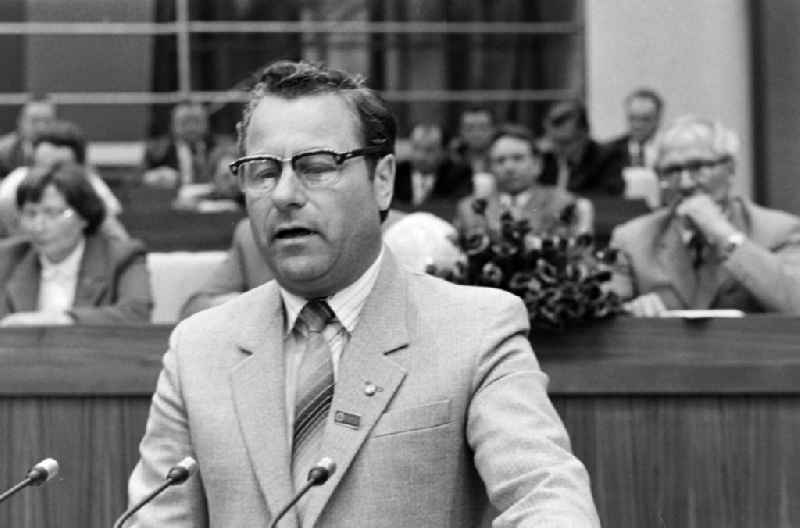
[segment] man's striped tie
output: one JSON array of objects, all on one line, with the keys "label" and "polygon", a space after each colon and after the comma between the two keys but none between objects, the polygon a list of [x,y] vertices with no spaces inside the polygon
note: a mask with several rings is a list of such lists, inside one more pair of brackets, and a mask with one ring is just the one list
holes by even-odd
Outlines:
[{"label": "man's striped tie", "polygon": [[[336,334],[335,321],[335,314],[324,300],[315,299],[308,302],[303,308],[298,318],[298,328],[307,342],[297,377],[293,437],[292,467],[295,489],[299,489],[306,481],[308,472],[317,461],[324,431],[325,422],[328,415],[334,391],[334,374],[329,340]],[[305,500],[297,505],[302,520]]]}]

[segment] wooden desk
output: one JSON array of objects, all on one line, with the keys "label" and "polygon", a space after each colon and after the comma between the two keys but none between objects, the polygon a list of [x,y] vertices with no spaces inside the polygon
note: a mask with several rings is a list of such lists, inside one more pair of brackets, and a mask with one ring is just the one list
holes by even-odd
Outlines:
[{"label": "wooden desk", "polygon": [[[689,323],[678,320],[618,320],[561,336],[533,336],[534,345],[545,371],[551,375],[550,392],[569,431],[575,451],[590,471],[596,503],[605,527],[716,526],[736,527],[800,525],[800,386],[800,320],[791,318],[754,317]],[[42,489],[28,489],[0,507],[0,525],[14,528],[72,526],[108,528],[125,506],[126,479],[138,456],[137,448],[170,327],[149,326],[124,328],[80,327],[1,330],[0,342],[0,485],[10,485],[22,477],[30,464],[49,455],[61,461],[62,475]]]}]

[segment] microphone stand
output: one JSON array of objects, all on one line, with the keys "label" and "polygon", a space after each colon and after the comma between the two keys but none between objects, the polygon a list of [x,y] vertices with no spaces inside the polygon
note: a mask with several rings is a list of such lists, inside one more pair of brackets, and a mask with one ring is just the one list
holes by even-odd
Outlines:
[{"label": "microphone stand", "polygon": [[34,480],[28,477],[17,484],[0,495],[0,504],[15,494],[31,484]]},{"label": "microphone stand", "polygon": [[300,489],[296,495],[292,499],[292,500],[281,509],[270,524],[268,528],[276,528],[278,523],[287,513],[308,491],[312,487],[316,486],[318,483],[313,480],[308,480]]},{"label": "microphone stand", "polygon": [[126,512],[117,520],[113,526],[113,528],[121,528],[127,520],[131,517],[145,505],[170,486],[174,484],[172,480],[167,480],[153,490],[142,500],[131,509]]}]

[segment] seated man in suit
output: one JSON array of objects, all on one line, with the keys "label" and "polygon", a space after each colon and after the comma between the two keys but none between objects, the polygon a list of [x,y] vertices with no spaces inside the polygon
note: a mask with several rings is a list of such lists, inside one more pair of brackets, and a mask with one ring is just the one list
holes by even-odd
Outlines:
[{"label": "seated man in suit", "polygon": [[656,166],[662,188],[664,208],[619,226],[612,235],[611,245],[619,250],[619,263],[611,285],[623,299],[628,299],[627,309],[636,316],[659,316],[669,309],[737,309],[747,312],[765,312],[800,313],[800,219],[784,212],[763,208],[736,194],[733,188],[738,141],[734,133],[716,122],[692,116],[687,116],[677,120],[664,132],[659,145]]},{"label": "seated man in suit", "polygon": [[621,176],[620,160],[610,156],[607,148],[593,139],[590,134],[590,126],[585,106],[579,100],[568,100],[555,103],[548,111],[544,121],[545,133],[544,149],[555,156],[555,170],[543,173],[542,183],[557,186],[579,194],[621,195],[624,189],[624,183]]},{"label": "seated man in suit", "polygon": [[625,186],[625,198],[644,198],[651,209],[660,206],[660,191],[654,168],[656,155],[657,137],[663,111],[663,100],[655,91],[645,88],[641,88],[634,91],[625,98],[624,107],[628,128],[626,133],[608,142],[606,146],[611,166],[620,170],[619,175]]},{"label": "seated man in suit", "polygon": [[161,483],[169,467],[188,454],[197,459],[201,476],[172,488],[137,513],[132,527],[267,526],[307,481],[308,472],[322,456],[331,458],[338,467],[323,485],[312,488],[282,520],[282,526],[459,527],[481,526],[494,513],[494,526],[599,526],[586,471],[570,451],[568,436],[547,395],[546,380],[527,339],[528,317],[521,299],[499,290],[461,286],[403,269],[382,242],[381,220],[391,203],[394,184],[396,124],[387,104],[358,77],[320,66],[284,61],[267,66],[254,88],[239,127],[243,156],[233,164],[245,193],[254,239],[276,278],[224,304],[199,313],[178,324],[171,337],[129,489],[133,502]]},{"label": "seated man in suit", "polygon": [[459,120],[458,136],[451,141],[449,146],[450,156],[456,163],[469,166],[473,174],[486,173],[489,169],[487,161],[488,148],[495,131],[494,117],[490,109],[482,106],[469,106],[462,111]]},{"label": "seated man in suit", "polygon": [[449,221],[453,217],[458,199],[471,193],[471,170],[468,165],[455,162],[446,157],[443,142],[442,129],[437,125],[429,125],[421,124],[414,127],[410,136],[411,150],[411,159],[397,162],[393,203],[393,207],[404,212],[424,211],[433,213]]},{"label": "seated man in suit", "polygon": [[609,155],[618,157],[622,167],[654,167],[656,158],[657,134],[661,121],[663,110],[663,99],[654,91],[646,88],[642,88],[634,91],[625,98],[624,105],[628,129],[626,133],[608,142]]},{"label": "seated man in suit", "polygon": [[498,129],[489,147],[489,165],[496,179],[497,191],[486,199],[487,205],[483,214],[479,214],[474,210],[472,197],[464,198],[458,205],[457,215],[454,222],[459,232],[463,234],[486,225],[492,230],[499,230],[501,214],[508,210],[517,219],[528,219],[533,234],[572,235],[592,231],[593,209],[589,200],[576,197],[564,189],[551,185],[540,185],[539,180],[543,167],[543,158],[530,131],[522,125],[505,125]]},{"label": "seated man in suit", "polygon": [[214,170],[212,158],[212,152],[222,145],[233,143],[229,139],[212,135],[209,131],[209,120],[207,111],[201,104],[188,101],[177,104],[172,110],[170,134],[150,141],[146,146],[143,163],[145,171],[143,178],[145,184],[170,188],[176,188],[190,184],[210,182],[213,178]]},{"label": "seated man in suit", "polygon": [[0,180],[18,167],[29,166],[33,160],[33,140],[41,131],[49,126],[56,118],[55,105],[48,98],[36,98],[26,102],[19,114],[16,130],[0,137]]}]

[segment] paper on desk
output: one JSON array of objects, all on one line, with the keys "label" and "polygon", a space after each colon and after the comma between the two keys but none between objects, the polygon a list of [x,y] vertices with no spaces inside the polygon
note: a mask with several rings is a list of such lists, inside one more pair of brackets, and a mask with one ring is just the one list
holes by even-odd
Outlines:
[{"label": "paper on desk", "polygon": [[739,310],[733,309],[708,309],[704,310],[699,309],[695,310],[669,310],[663,313],[661,317],[671,317],[689,319],[720,318],[733,318],[744,317],[745,313]]}]

